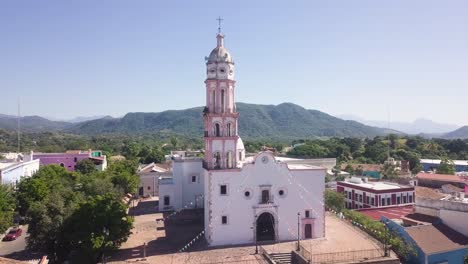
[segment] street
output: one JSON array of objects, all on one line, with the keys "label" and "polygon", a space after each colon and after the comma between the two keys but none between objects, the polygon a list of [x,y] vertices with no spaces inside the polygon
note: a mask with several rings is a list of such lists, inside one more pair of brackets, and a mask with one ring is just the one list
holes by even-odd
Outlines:
[{"label": "street", "polygon": [[[28,226],[26,225],[24,226],[19,226],[21,227],[23,231],[21,236],[15,240],[11,241],[0,241],[0,256],[8,256],[20,254],[24,253],[24,251],[26,247],[26,241],[25,239],[28,234],[27,235],[27,230]],[[0,237],[2,238],[8,231]]]}]

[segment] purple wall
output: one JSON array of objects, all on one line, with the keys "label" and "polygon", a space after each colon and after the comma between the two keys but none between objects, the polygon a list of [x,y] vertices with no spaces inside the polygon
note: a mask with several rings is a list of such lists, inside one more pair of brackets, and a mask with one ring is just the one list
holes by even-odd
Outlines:
[{"label": "purple wall", "polygon": [[54,164],[59,165],[63,164],[63,168],[64,167],[69,171],[74,171],[76,163],[81,160],[89,158],[89,153],[80,154],[72,153],[41,153],[35,154],[34,152],[33,157],[34,160],[39,159],[40,161],[40,165],[49,165]]}]

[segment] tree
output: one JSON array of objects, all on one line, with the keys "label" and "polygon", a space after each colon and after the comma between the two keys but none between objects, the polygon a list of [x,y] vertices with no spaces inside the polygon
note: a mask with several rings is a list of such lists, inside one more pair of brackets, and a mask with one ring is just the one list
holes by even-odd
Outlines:
[{"label": "tree", "polygon": [[362,165],[358,165],[358,167],[356,168],[354,172],[356,176],[362,176],[364,172],[363,169]]},{"label": "tree", "polygon": [[133,218],[129,217],[126,212],[127,207],[112,195],[99,195],[95,197],[91,197],[85,202],[80,204],[79,208],[64,222],[62,230],[58,239],[60,247],[59,256],[59,260],[63,261],[69,257],[70,252],[74,249],[73,262],[80,263],[97,263],[102,256],[106,252],[117,249],[122,243],[126,241],[131,232],[130,231],[133,225]]},{"label": "tree", "polygon": [[437,169],[437,173],[442,174],[447,174],[454,175],[456,170],[455,171],[455,166],[453,161],[446,158],[442,159],[440,164],[438,168]]},{"label": "tree", "polygon": [[389,162],[385,162],[385,163],[381,171],[382,174],[384,179],[393,179],[397,177],[398,177],[398,172],[395,165]]},{"label": "tree", "polygon": [[351,164],[347,164],[344,170],[345,171],[349,173],[351,175],[353,175],[355,172]]},{"label": "tree", "polygon": [[345,202],[345,198],[343,193],[341,193],[328,189],[326,189],[324,194],[325,202],[325,206],[329,209],[331,209],[339,212],[343,210],[344,208]]},{"label": "tree", "polygon": [[170,139],[171,144],[174,150],[176,150],[178,145],[178,139],[174,136],[173,135]]},{"label": "tree", "polygon": [[0,233],[4,233],[9,227],[13,225],[13,221],[15,206],[16,205],[15,200],[13,193],[13,191],[10,186],[4,185],[0,185]]},{"label": "tree", "polygon": [[97,172],[96,166],[92,160],[88,159],[84,159],[82,160],[77,162],[75,166],[75,171],[76,171],[82,174],[90,174],[96,172]]}]

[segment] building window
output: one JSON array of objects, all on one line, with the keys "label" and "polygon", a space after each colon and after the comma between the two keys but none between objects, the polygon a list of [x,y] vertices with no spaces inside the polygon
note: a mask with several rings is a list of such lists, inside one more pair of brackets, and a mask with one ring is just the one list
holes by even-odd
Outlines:
[{"label": "building window", "polygon": [[391,205],[391,198],[387,198],[387,205]]},{"label": "building window", "polygon": [[358,194],[356,192],[355,195],[354,200],[357,201],[358,201]]},{"label": "building window", "polygon": [[286,190],[287,189],[282,188],[278,190],[278,195],[281,197],[285,197],[287,193]]},{"label": "building window", "polygon": [[381,205],[384,206],[385,206],[385,200],[386,202],[385,198],[382,198],[382,202]]},{"label": "building window", "polygon": [[374,205],[374,198],[371,198],[371,205]]},{"label": "building window", "polygon": [[361,194],[359,196],[359,202],[362,202],[363,201],[362,197],[363,198]]},{"label": "building window", "polygon": [[76,157],[74,157],[74,162],[77,162],[78,160],[78,158]]},{"label": "building window", "polygon": [[403,203],[406,203],[407,198],[406,195],[403,195]]},{"label": "building window", "polygon": [[64,167],[64,163],[60,163],[60,166],[63,167]]},{"label": "building window", "polygon": [[310,218],[310,211],[309,210],[305,210],[305,218]]},{"label": "building window", "polygon": [[399,195],[397,198],[397,204],[400,204],[401,202],[401,198]]},{"label": "building window", "polygon": [[192,183],[196,183],[197,181],[197,177],[195,176],[191,176],[191,181]]},{"label": "building window", "polygon": [[221,185],[220,188],[220,194],[223,195],[227,195],[227,185]]},{"label": "building window", "polygon": [[250,193],[251,195],[250,191],[245,191],[244,194],[245,197],[250,197]]},{"label": "building window", "polygon": [[148,185],[147,190],[150,190],[152,188],[149,186]]},{"label": "building window", "polygon": [[352,199],[352,193],[350,192],[348,192],[348,195],[349,199]]},{"label": "building window", "polygon": [[366,204],[369,204],[370,200],[370,198],[368,195],[366,198]]},{"label": "building window", "polygon": [[169,206],[170,204],[170,197],[168,196],[164,196],[164,206]]},{"label": "building window", "polygon": [[413,197],[411,194],[409,197],[409,203],[412,203],[413,201]]},{"label": "building window", "polygon": [[266,204],[270,202],[270,194],[269,190],[262,190],[261,195],[261,202],[262,204]]},{"label": "building window", "polygon": [[227,225],[228,221],[228,220],[227,216],[222,216],[222,217],[221,221],[223,225]]}]

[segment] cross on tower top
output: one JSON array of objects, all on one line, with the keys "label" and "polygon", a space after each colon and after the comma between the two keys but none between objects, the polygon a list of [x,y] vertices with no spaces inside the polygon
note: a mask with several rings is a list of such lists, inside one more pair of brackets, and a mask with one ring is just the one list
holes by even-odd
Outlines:
[{"label": "cross on tower top", "polygon": [[219,17],[215,20],[218,20],[218,32],[220,35],[221,31],[221,24],[224,19],[220,17]]}]

